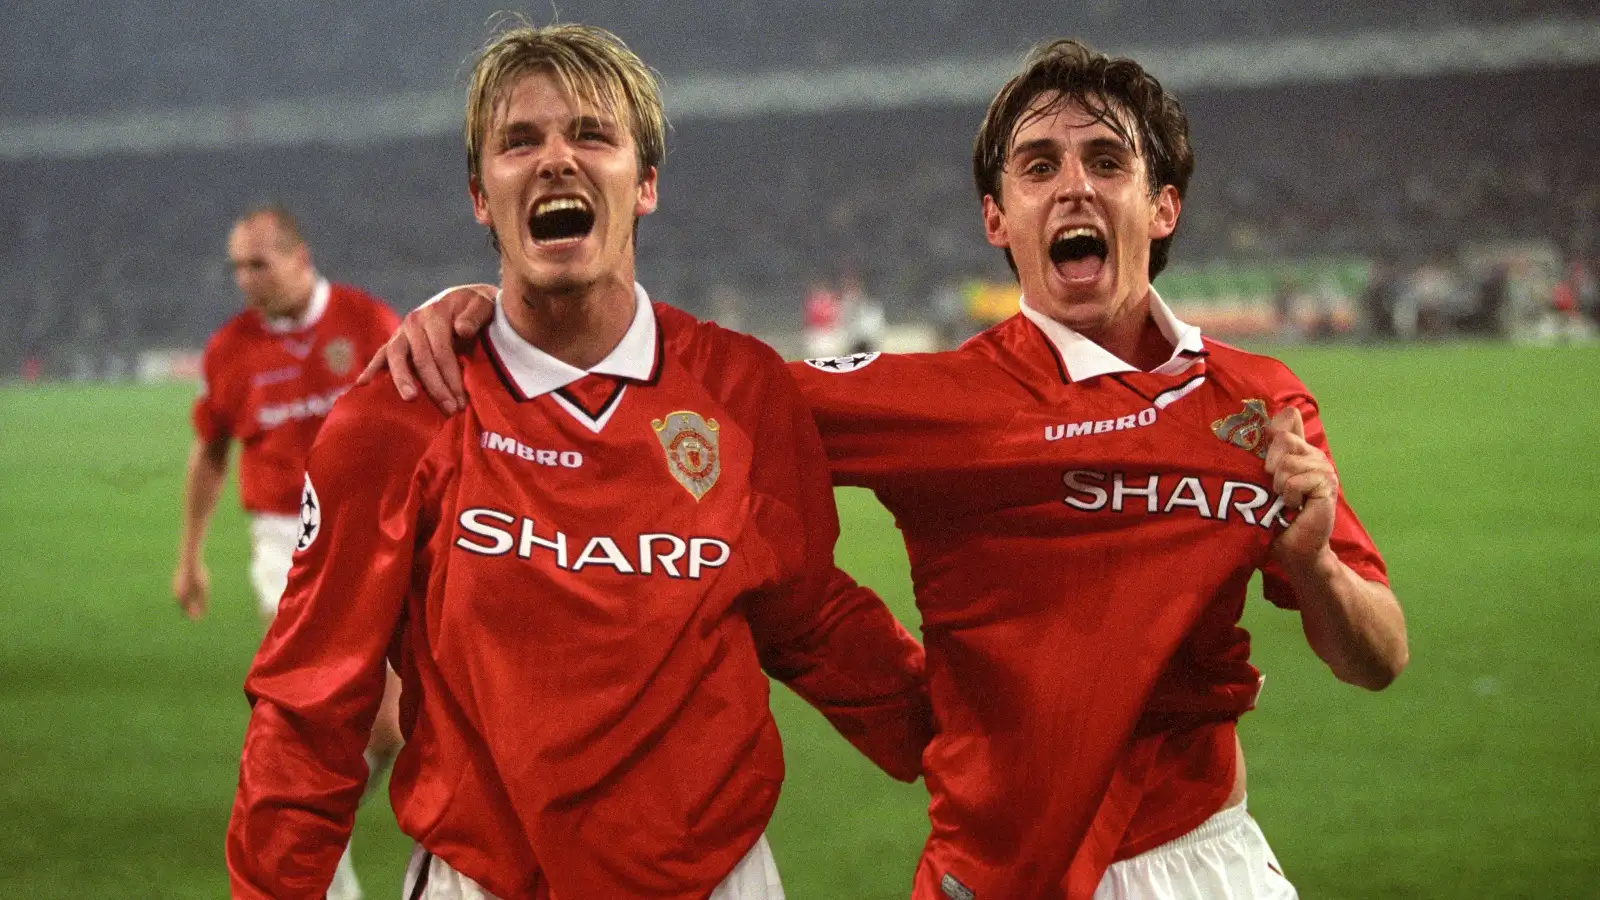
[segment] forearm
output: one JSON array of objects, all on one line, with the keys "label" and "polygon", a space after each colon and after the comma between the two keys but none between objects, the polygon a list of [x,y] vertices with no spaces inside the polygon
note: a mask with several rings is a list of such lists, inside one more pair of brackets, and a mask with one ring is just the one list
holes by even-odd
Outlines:
[{"label": "forearm", "polygon": [[856,584],[847,574],[835,568],[825,607],[815,619],[816,627],[780,642],[763,642],[760,646],[764,667],[822,713],[843,737],[892,777],[911,782],[920,775],[922,753],[933,733],[932,717],[926,688],[923,649],[870,589]]},{"label": "forearm", "polygon": [[1340,680],[1372,690],[1380,690],[1392,683],[1408,663],[1409,653],[1403,612],[1393,592],[1383,583],[1366,580],[1338,559],[1331,549],[1325,549],[1315,562],[1300,571],[1285,571],[1298,600],[1304,632],[1311,647]]},{"label": "forearm", "polygon": [[196,440],[191,451],[186,470],[180,534],[179,559],[181,565],[199,561],[207,530],[219,496],[226,471],[226,445],[207,444]]},{"label": "forearm", "polygon": [[323,898],[349,835],[367,774],[361,752],[366,736],[354,728],[331,728],[299,718],[264,699],[257,699],[245,737],[237,792],[226,838],[226,858],[235,898]]}]

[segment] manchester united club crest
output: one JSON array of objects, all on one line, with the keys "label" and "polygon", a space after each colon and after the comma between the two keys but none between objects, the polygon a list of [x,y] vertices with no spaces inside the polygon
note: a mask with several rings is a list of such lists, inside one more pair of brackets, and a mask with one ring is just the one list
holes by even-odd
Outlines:
[{"label": "manchester united club crest", "polygon": [[699,501],[716,482],[721,470],[718,440],[719,426],[715,419],[707,420],[693,411],[678,411],[668,414],[665,418],[653,420],[651,425],[662,445],[670,474]]},{"label": "manchester united club crest", "polygon": [[323,356],[328,369],[335,375],[345,375],[350,371],[354,363],[354,348],[352,342],[346,338],[340,337],[329,341],[323,348]]},{"label": "manchester united club crest", "polygon": [[1266,439],[1266,429],[1270,419],[1264,402],[1259,399],[1246,399],[1242,410],[1212,423],[1213,433],[1220,439],[1263,458],[1267,455],[1268,443]]},{"label": "manchester united club crest", "polygon": [[321,507],[319,499],[308,472],[305,477],[300,510],[300,524],[296,548],[296,552],[301,552],[310,547],[320,532]]}]

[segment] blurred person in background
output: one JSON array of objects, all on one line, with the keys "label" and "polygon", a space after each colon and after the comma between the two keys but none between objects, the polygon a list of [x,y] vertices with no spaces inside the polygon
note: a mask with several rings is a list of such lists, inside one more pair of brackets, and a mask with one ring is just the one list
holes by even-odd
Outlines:
[{"label": "blurred person in background", "polygon": [[[384,303],[356,288],[330,282],[318,273],[293,215],[279,206],[267,206],[249,211],[234,223],[227,240],[228,260],[247,307],[214,334],[203,352],[203,386],[191,412],[195,433],[185,476],[178,560],[171,587],[181,611],[193,620],[205,616],[209,601],[209,575],[204,560],[205,539],[226,472],[229,447],[237,441],[242,447],[239,469],[240,500],[250,517],[251,553],[250,575],[263,625],[269,625],[277,613],[297,543],[304,539],[302,493],[310,447],[336,399],[354,384],[358,363],[383,344],[399,320]],[[377,784],[401,743],[396,702],[398,683],[389,672],[384,703],[366,738],[371,784]],[[362,894],[346,848],[328,896],[331,900],[354,900]]]},{"label": "blurred person in background", "polygon": [[845,311],[840,294],[824,283],[816,282],[809,287],[803,301],[803,338],[805,351],[808,356],[832,356],[844,352],[846,336],[843,326]]},{"label": "blurred person in background", "polygon": [[665,125],[656,77],[615,35],[584,25],[504,28],[480,53],[471,78],[465,130],[472,209],[499,252],[501,280],[490,329],[462,352],[466,397],[450,413],[401,401],[387,383],[358,388],[339,402],[310,455],[301,546],[284,603],[245,682],[253,705],[227,844],[234,898],[320,898],[349,830],[365,773],[359,749],[379,705],[385,658],[400,672],[406,738],[389,791],[402,830],[417,842],[403,882],[407,900],[530,900],[608,898],[783,900],[783,890],[765,832],[785,774],[766,673],[788,684],[890,775],[914,781],[930,729],[920,647],[877,598],[831,566],[838,526],[821,443],[788,369],[758,341],[652,301],[634,278],[637,221],[655,210]]},{"label": "blurred person in background", "polygon": [[851,274],[844,279],[841,291],[841,303],[847,317],[848,353],[855,354],[876,352],[881,349],[887,333],[888,325],[883,304],[876,298],[866,292],[859,278]]},{"label": "blurred person in background", "polygon": [[[1039,46],[991,104],[974,148],[973,165],[987,238],[1003,251],[1023,290],[1020,312],[947,353],[821,358],[792,365],[827,447],[835,484],[868,486],[891,512],[905,539],[926,644],[930,694],[939,728],[923,759],[932,829],[912,886],[915,900],[1069,897],[1102,900],[1285,898],[1296,894],[1245,806],[1245,773],[1236,720],[1254,706],[1261,682],[1239,622],[1250,577],[1261,571],[1268,600],[1299,613],[1307,642],[1339,679],[1377,691],[1391,683],[1408,661],[1404,618],[1375,545],[1344,499],[1314,398],[1283,363],[1204,338],[1169,309],[1150,284],[1166,263],[1193,163],[1183,109],[1141,65],[1062,40]],[[449,343],[480,330],[493,313],[481,287],[458,289],[410,316],[374,366],[389,365],[402,396],[415,396],[419,380],[435,403],[452,404],[462,388]]]}]

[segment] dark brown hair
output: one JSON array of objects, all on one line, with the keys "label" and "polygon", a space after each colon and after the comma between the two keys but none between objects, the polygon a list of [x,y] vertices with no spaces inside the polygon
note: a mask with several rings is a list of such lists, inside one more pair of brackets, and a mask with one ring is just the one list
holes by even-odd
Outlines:
[{"label": "dark brown hair", "polygon": [[[1179,103],[1137,61],[1098,53],[1075,39],[1059,39],[1035,46],[1025,60],[1023,70],[1004,85],[990,105],[973,146],[973,171],[979,197],[992,196],[1002,208],[1001,176],[1012,141],[1019,130],[1036,116],[1048,115],[1066,104],[1075,102],[1142,154],[1152,195],[1170,183],[1183,199],[1194,165],[1186,117]],[[1148,275],[1153,280],[1166,266],[1173,235],[1152,242]],[[1048,108],[1028,113],[1034,99],[1051,91],[1059,94]],[[1006,252],[1008,264],[1016,271],[1010,252]]]}]

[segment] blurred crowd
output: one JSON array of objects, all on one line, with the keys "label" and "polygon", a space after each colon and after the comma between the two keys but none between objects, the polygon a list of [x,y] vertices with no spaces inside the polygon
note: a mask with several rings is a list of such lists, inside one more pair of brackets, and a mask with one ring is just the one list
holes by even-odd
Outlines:
[{"label": "blurred crowd", "polygon": [[[1214,265],[1270,268],[1284,261],[1327,258],[1357,261],[1365,277],[1326,284],[1270,285],[1248,300],[1279,313],[1288,336],[1579,335],[1592,317],[1600,215],[1600,163],[1587,110],[1600,109],[1600,69],[1592,67],[1193,93],[1185,97],[1198,162],[1174,247],[1174,271],[1156,286],[1183,301],[1179,271]],[[223,259],[223,236],[238,211],[270,199],[296,213],[325,274],[369,289],[403,312],[446,284],[493,279],[493,253],[471,217],[458,138],[442,136],[352,148],[316,146],[0,163],[0,312],[12,326],[0,331],[0,373],[114,375],[132,371],[134,356],[152,348],[194,347],[240,306]],[[984,242],[968,160],[980,108],[930,107],[680,123],[669,135],[660,210],[640,226],[640,276],[657,298],[760,334],[800,334],[814,286],[853,284],[887,327],[926,321],[953,340],[976,323],[958,321],[961,285],[1011,279],[1000,254]]]}]

